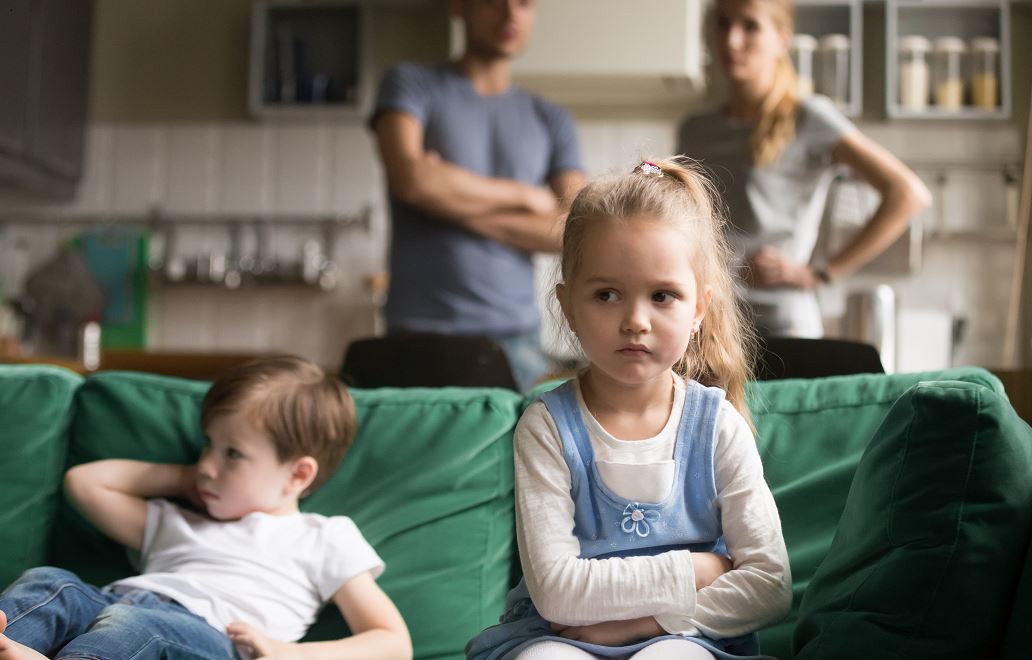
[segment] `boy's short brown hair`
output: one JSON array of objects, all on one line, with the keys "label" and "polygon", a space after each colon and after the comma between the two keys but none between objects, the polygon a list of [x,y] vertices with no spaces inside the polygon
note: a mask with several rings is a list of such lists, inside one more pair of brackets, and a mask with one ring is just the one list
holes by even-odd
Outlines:
[{"label": "boy's short brown hair", "polygon": [[259,358],[230,369],[214,382],[203,400],[201,424],[206,431],[215,418],[225,414],[242,412],[256,428],[272,441],[279,460],[284,462],[303,456],[312,456],[318,464],[317,476],[305,494],[311,493],[328,480],[353,442],[357,426],[353,398],[339,379],[303,358],[285,355]]}]

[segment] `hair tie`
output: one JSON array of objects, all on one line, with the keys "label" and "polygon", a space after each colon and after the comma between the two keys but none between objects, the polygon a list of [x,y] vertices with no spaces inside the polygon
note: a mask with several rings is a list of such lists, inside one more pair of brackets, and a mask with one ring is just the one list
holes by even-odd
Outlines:
[{"label": "hair tie", "polygon": [[645,175],[663,177],[663,169],[658,165],[650,161],[644,161],[632,170],[632,172],[639,172]]}]

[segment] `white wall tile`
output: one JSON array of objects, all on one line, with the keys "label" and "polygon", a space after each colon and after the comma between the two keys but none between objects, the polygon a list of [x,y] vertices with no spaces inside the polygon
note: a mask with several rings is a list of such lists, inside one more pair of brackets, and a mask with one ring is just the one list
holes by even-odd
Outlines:
[{"label": "white wall tile", "polygon": [[275,190],[273,183],[277,174],[275,149],[278,143],[274,129],[267,125],[231,124],[221,126],[221,156],[220,160],[222,189],[219,194],[221,211],[231,213],[261,213],[273,210]]},{"label": "white wall tile", "polygon": [[215,211],[218,206],[219,193],[222,189],[221,146],[223,131],[215,124],[190,123],[170,127],[167,132],[167,158],[163,210],[171,214],[196,214]]},{"label": "white wall tile", "polygon": [[299,126],[284,126],[277,129],[277,146],[275,154],[277,161],[277,175],[273,183],[275,190],[275,209],[280,212],[295,213],[327,213],[331,202],[330,161],[332,154],[331,128],[323,124]]},{"label": "white wall tile", "polygon": [[167,137],[167,129],[162,125],[116,126],[113,136],[110,210],[119,213],[143,213],[156,204],[162,204],[165,190]]}]

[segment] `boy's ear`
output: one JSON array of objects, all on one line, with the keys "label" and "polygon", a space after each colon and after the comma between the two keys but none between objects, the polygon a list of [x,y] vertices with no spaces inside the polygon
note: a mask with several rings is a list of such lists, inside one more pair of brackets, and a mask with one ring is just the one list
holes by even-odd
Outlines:
[{"label": "boy's ear", "polygon": [[319,466],[315,458],[311,456],[303,456],[294,460],[291,468],[290,481],[290,486],[297,489],[298,493],[304,493],[314,481],[318,473]]},{"label": "boy's ear", "polygon": [[572,315],[570,312],[568,301],[568,290],[563,283],[557,283],[555,289],[555,295],[565,319],[572,332],[576,333],[576,330],[574,326]]}]

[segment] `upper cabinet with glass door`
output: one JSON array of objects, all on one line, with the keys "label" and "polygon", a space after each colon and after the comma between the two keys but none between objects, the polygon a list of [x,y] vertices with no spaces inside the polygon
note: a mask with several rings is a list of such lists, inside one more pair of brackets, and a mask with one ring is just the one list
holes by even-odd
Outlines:
[{"label": "upper cabinet with glass door", "polygon": [[1010,15],[1007,0],[888,0],[886,27],[887,66],[886,85],[887,111],[890,117],[903,118],[975,119],[1004,119],[1010,117]]},{"label": "upper cabinet with glass door", "polygon": [[861,0],[799,0],[796,5],[796,25],[791,47],[791,56],[799,78],[800,92],[804,97],[814,93],[825,95],[833,100],[847,116],[858,117],[862,109],[862,13]]}]

